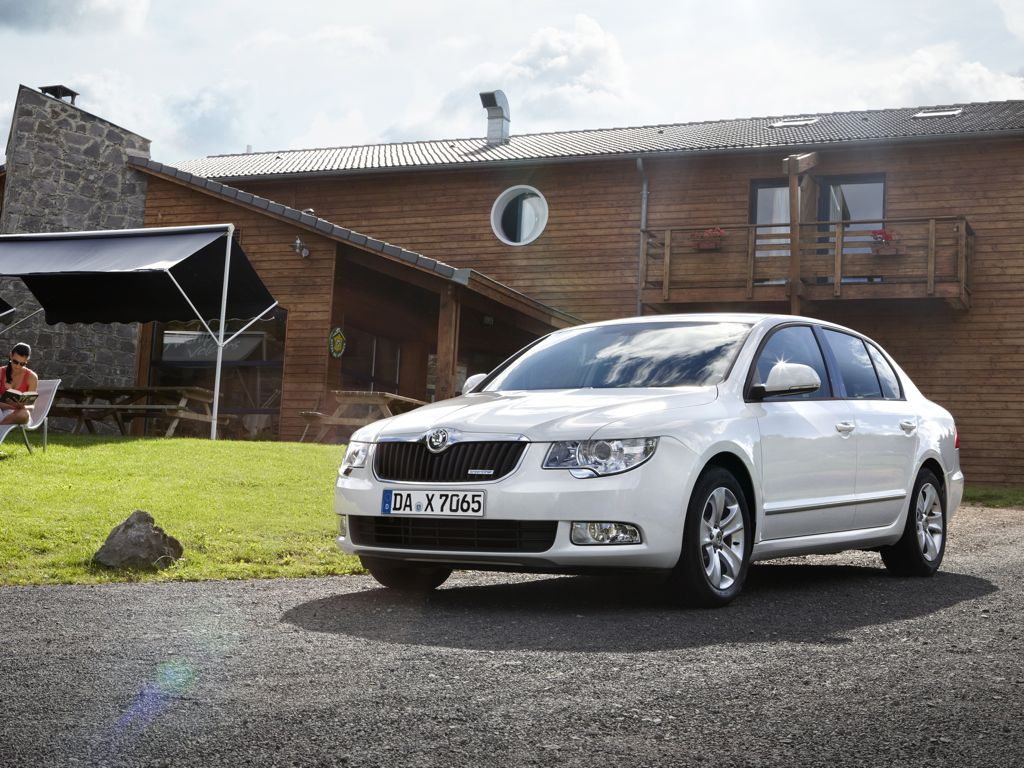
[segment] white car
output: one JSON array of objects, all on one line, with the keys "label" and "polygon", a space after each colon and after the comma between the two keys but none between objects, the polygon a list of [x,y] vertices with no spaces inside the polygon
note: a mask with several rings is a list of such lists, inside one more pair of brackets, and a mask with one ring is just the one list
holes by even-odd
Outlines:
[{"label": "white car", "polygon": [[555,332],[526,347],[490,373],[470,377],[460,396],[365,426],[353,434],[339,471],[335,498],[341,550],[357,555],[381,585],[422,592],[440,585],[455,568],[564,573],[606,569],[660,569],[683,604],[722,606],[740,593],[750,562],[796,555],[874,548],[895,574],[929,576],[938,569],[944,553],[947,523],[963,496],[958,437],[951,414],[925,398],[895,362],[875,343],[850,329],[803,317],[741,314],[698,314],[643,317],[591,324]]}]

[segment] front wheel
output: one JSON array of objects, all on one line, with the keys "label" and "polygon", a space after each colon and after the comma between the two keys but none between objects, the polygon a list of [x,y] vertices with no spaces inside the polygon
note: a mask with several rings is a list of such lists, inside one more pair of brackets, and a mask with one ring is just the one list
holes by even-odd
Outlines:
[{"label": "front wheel", "polygon": [[670,585],[678,600],[685,605],[700,607],[718,607],[726,605],[738,595],[746,578],[752,546],[752,528],[748,502],[741,486],[731,473],[721,467],[711,467],[700,477],[688,505],[680,558],[670,578]]},{"label": "front wheel", "polygon": [[366,556],[359,556],[363,566],[381,585],[399,591],[417,594],[427,594],[442,584],[451,574],[453,569],[448,566],[411,564],[396,560]]},{"label": "front wheel", "polygon": [[883,562],[888,570],[898,575],[911,576],[932,576],[939,568],[944,554],[946,530],[945,497],[941,486],[936,476],[931,470],[923,469],[918,476],[913,491],[902,537],[894,545],[882,547],[880,551]]}]

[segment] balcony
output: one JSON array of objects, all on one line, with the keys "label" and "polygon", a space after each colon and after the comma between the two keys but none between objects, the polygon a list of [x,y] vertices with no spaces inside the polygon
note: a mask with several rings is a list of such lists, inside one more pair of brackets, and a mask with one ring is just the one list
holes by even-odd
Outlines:
[{"label": "balcony", "polygon": [[644,231],[641,270],[642,302],[665,309],[669,305],[704,304],[728,305],[787,304],[794,308],[806,301],[906,300],[915,299],[943,300],[963,311],[970,307],[970,276],[975,234],[964,216],[928,217],[886,219],[881,225],[896,236],[891,243],[877,243],[870,230],[879,227],[879,221],[805,222],[799,227],[799,279],[796,302],[791,294],[791,245],[788,225],[747,225],[721,228],[723,235],[717,243],[702,237],[708,227],[676,227]]}]

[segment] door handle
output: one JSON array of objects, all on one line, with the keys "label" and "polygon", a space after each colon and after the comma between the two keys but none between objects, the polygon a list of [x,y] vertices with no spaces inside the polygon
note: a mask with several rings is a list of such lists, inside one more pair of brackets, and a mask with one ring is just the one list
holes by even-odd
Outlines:
[{"label": "door handle", "polygon": [[909,435],[913,433],[916,429],[917,425],[916,421],[910,420],[900,420],[899,426],[905,433]]},{"label": "door handle", "polygon": [[842,435],[846,435],[850,434],[854,430],[856,426],[853,422],[847,421],[842,421],[835,425],[836,430]]}]

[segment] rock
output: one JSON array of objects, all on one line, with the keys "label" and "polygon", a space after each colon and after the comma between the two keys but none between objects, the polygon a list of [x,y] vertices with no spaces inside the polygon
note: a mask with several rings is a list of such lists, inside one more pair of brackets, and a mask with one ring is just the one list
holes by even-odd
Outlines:
[{"label": "rock", "polygon": [[124,521],[114,528],[103,545],[94,556],[93,561],[101,565],[113,568],[153,568],[160,569],[168,566],[183,556],[183,547],[176,539],[170,536],[157,526],[152,516],[143,510],[136,510]]}]

